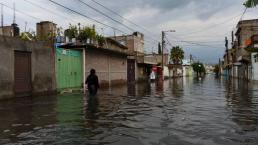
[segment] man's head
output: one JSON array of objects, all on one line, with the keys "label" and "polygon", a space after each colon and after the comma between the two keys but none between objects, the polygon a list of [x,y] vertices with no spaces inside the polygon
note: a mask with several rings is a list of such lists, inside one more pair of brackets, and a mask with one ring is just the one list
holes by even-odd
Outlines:
[{"label": "man's head", "polygon": [[96,73],[95,69],[91,69],[90,72],[90,74],[95,74]]}]

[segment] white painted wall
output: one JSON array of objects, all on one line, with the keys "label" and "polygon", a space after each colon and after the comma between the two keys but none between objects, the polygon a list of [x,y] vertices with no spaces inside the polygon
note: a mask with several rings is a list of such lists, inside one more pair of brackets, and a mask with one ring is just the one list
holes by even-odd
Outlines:
[{"label": "white painted wall", "polygon": [[253,53],[251,54],[252,64],[252,76],[253,74],[252,79],[254,80],[258,80],[258,62],[255,61],[255,57],[254,56],[258,54],[258,53]]},{"label": "white painted wall", "polygon": [[254,80],[258,80],[258,63],[255,63],[253,66],[253,78]]},{"label": "white painted wall", "polygon": [[169,70],[167,66],[164,66],[164,77],[169,77]]}]

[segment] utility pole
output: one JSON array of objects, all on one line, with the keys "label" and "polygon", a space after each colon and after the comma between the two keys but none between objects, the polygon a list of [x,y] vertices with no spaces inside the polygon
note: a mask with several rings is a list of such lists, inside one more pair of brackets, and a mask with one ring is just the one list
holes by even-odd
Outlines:
[{"label": "utility pole", "polygon": [[27,20],[25,23],[25,32],[27,32]]},{"label": "utility pole", "polygon": [[221,74],[221,59],[219,57],[219,77]]},{"label": "utility pole", "polygon": [[167,31],[162,31],[162,44],[161,48],[162,62],[162,81],[164,79],[163,74],[164,76],[164,55],[165,41],[165,33],[168,32],[175,32],[175,30],[169,30]]},{"label": "utility pole", "polygon": [[13,10],[14,8],[13,15],[13,24],[17,23],[16,22],[16,10],[15,3],[13,3]]},{"label": "utility pole", "polygon": [[226,52],[227,56],[226,54],[227,58],[227,73],[229,77],[229,55],[228,44],[228,40],[226,36],[225,38],[225,42]]},{"label": "utility pole", "polygon": [[163,78],[164,66],[164,52],[165,42],[164,37],[165,39],[165,33],[166,32],[162,31],[162,44],[161,49],[162,47],[161,51],[162,59],[162,65],[161,63],[162,67],[162,76]]},{"label": "utility pole", "polygon": [[191,65],[193,61],[192,54],[190,54],[190,63]]},{"label": "utility pole", "polygon": [[232,47],[233,49],[234,41],[234,32],[233,30],[231,34],[232,43]]},{"label": "utility pole", "polygon": [[3,4],[1,4],[1,26],[3,29],[4,21],[3,8]]}]

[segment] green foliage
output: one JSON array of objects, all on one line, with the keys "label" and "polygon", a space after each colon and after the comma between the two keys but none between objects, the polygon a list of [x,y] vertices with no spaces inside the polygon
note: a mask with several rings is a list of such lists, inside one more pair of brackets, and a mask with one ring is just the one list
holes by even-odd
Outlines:
[{"label": "green foliage", "polygon": [[96,37],[96,39],[99,45],[102,46],[104,45],[105,41],[105,37],[101,35],[97,34]]},{"label": "green foliage", "polygon": [[57,35],[60,36],[64,34],[63,29],[62,27],[58,27],[57,30]]},{"label": "green foliage", "polygon": [[69,29],[65,30],[64,35],[65,33],[65,37],[66,36],[70,39],[79,37],[78,36],[78,30],[76,25],[71,25],[70,24]]},{"label": "green foliage", "polygon": [[198,73],[196,74],[206,73],[206,71],[204,65],[202,63],[196,62],[198,63],[193,63],[192,66],[194,71]]},{"label": "green foliage", "polygon": [[252,8],[257,6],[258,4],[258,0],[246,0],[246,2],[244,4],[245,7],[248,8]]},{"label": "green foliage", "polygon": [[[79,26],[74,25],[70,25],[69,28],[70,29],[65,30],[64,34],[70,39],[75,38],[79,40],[84,43],[88,43],[88,42],[92,44],[93,43],[97,41],[101,47],[102,46],[103,46],[105,41],[105,37],[101,35],[97,34],[97,33],[94,28],[88,27],[86,27],[80,28],[80,23],[78,24]],[[62,31],[61,27],[60,29],[57,30],[61,32],[58,32],[59,35]]]},{"label": "green foliage", "polygon": [[184,52],[182,48],[178,46],[174,47],[173,47],[170,53],[170,60],[173,61],[174,64],[182,64],[182,60],[184,59]]},{"label": "green foliage", "polygon": [[22,32],[19,37],[23,40],[28,41],[38,40],[37,39],[35,32]]},{"label": "green foliage", "polygon": [[83,27],[80,31],[78,38],[80,40],[83,42],[87,42],[88,40],[88,38],[91,42],[92,44],[92,40],[95,40],[96,38],[96,33],[95,29],[88,27]]},{"label": "green foliage", "polygon": [[219,74],[219,65],[215,65],[213,72],[217,75]]}]

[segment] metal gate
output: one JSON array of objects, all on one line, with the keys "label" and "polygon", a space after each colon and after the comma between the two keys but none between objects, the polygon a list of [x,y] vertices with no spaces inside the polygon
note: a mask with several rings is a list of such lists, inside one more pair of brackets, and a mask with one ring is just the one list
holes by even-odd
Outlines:
[{"label": "metal gate", "polygon": [[30,96],[32,91],[31,74],[31,53],[29,52],[23,52],[15,51],[14,56],[15,54],[14,67],[14,75],[15,83],[14,88],[15,96],[21,97],[26,96]]},{"label": "metal gate", "polygon": [[57,60],[57,88],[60,90],[67,89],[80,88],[82,87],[83,79],[83,61],[82,53],[81,51],[68,49],[57,48],[56,50]]},{"label": "metal gate", "polygon": [[128,59],[127,62],[127,79],[128,83],[134,83],[135,81],[135,60],[133,59]]}]

